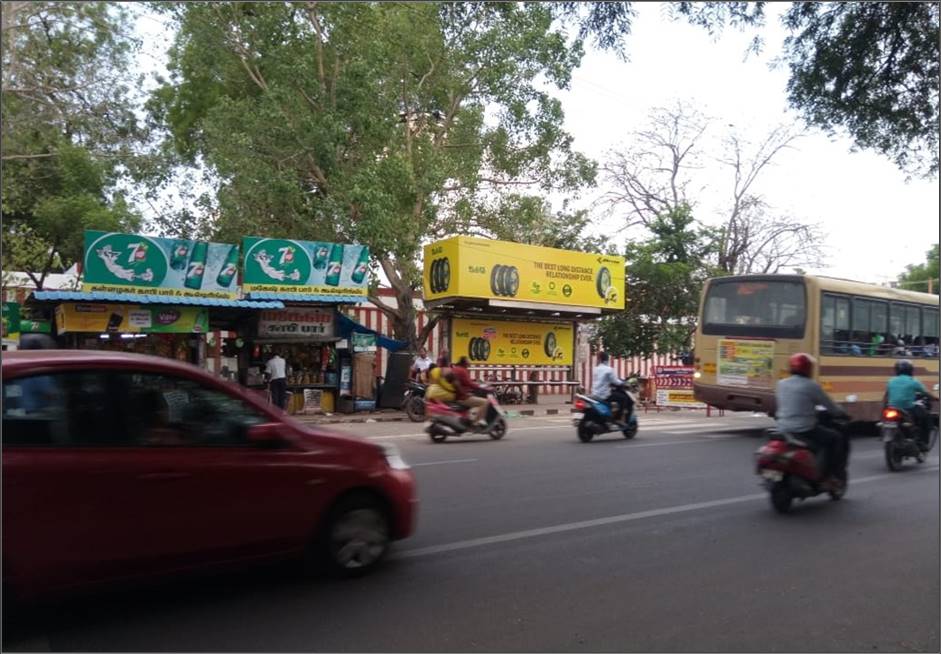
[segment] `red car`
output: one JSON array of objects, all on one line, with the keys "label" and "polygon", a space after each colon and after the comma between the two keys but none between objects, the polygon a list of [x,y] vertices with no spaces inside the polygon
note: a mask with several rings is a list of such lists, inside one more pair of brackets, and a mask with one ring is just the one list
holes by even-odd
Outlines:
[{"label": "red car", "polygon": [[82,586],[194,570],[219,565],[294,556],[322,563],[340,573],[360,573],[372,568],[384,557],[391,541],[412,534],[417,506],[413,475],[394,447],[312,430],[245,391],[189,365],[147,356],[100,352],[41,350],[5,353],[2,360],[3,586],[21,600]]}]

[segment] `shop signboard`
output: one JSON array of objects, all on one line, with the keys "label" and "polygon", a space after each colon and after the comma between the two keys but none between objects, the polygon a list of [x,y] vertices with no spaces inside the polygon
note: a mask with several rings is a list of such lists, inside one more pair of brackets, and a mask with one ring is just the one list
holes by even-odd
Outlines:
[{"label": "shop signboard", "polygon": [[458,360],[462,356],[467,356],[472,365],[524,364],[543,365],[571,365],[573,361],[574,331],[572,323],[553,323],[454,318],[452,322],[451,343],[453,360]]},{"label": "shop signboard", "polygon": [[260,312],[257,333],[259,337],[297,338],[300,340],[315,337],[334,337],[334,312],[333,308],[317,307],[298,307],[282,310],[267,310]]},{"label": "shop signboard", "polygon": [[48,320],[20,319],[20,323],[21,333],[40,333],[51,334],[51,322]]},{"label": "shop signboard", "polygon": [[57,332],[62,333],[72,332],[123,333],[207,333],[209,325],[207,307],[181,306],[167,306],[127,305],[96,303],[62,303],[56,307]]},{"label": "shop signboard", "polygon": [[654,371],[654,381],[656,388],[656,402],[658,406],[666,406],[690,408],[705,408],[705,404],[697,401],[693,395],[692,382],[694,370],[693,366],[655,366]]},{"label": "shop signboard", "polygon": [[722,385],[730,385],[748,387],[771,388],[774,384],[774,341],[735,339],[720,339],[718,344],[717,365],[717,384]]},{"label": "shop signboard", "polygon": [[235,298],[238,294],[237,281],[239,245],[118,233],[85,230],[83,290],[165,296],[172,297],[186,296],[225,299]]},{"label": "shop signboard", "polygon": [[351,335],[351,342],[353,353],[368,352],[374,352],[377,348],[376,344],[377,340],[375,334],[353,332]]},{"label": "shop signboard", "polygon": [[624,257],[587,253],[465,236],[458,236],[430,244],[424,248],[424,297],[429,300],[458,297],[546,303],[576,307],[593,307],[609,310],[622,310],[625,303]]},{"label": "shop signboard", "polygon": [[366,298],[368,286],[369,248],[362,245],[252,237],[245,237],[242,244],[245,254],[242,289],[247,293],[260,292],[302,295],[341,296],[356,296]]},{"label": "shop signboard", "polygon": [[14,345],[18,343],[21,329],[20,305],[15,302],[2,302],[2,339],[4,343]]}]

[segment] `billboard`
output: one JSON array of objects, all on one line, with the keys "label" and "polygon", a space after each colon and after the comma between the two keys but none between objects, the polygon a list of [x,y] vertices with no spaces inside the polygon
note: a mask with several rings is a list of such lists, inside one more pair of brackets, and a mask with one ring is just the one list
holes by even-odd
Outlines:
[{"label": "billboard", "polygon": [[366,296],[368,291],[368,271],[369,249],[362,245],[252,237],[245,237],[243,241],[244,260],[242,289],[247,293],[259,292],[306,295]]},{"label": "billboard", "polygon": [[773,388],[775,383],[774,370],[774,358],[775,342],[768,340],[720,339],[717,350],[717,384],[747,387]]},{"label": "billboard", "polygon": [[92,291],[143,294],[174,297],[185,296],[225,299],[236,297],[238,292],[236,280],[240,250],[237,245],[109,232],[85,230],[83,290]]},{"label": "billboard", "polygon": [[548,323],[479,319],[453,318],[451,325],[451,357],[455,362],[462,356],[467,356],[471,365],[504,364],[571,365],[573,361],[574,331],[572,323]]},{"label": "billboard", "polygon": [[656,388],[656,405],[661,406],[667,406],[691,408],[705,408],[705,404],[697,401],[693,395],[692,383],[694,370],[693,366],[655,366],[654,371],[654,381]]},{"label": "billboard", "polygon": [[428,300],[455,297],[510,300],[568,305],[575,307],[594,307],[610,310],[622,310],[625,302],[624,257],[587,253],[465,236],[458,236],[430,244],[424,248],[423,297]]},{"label": "billboard", "polygon": [[76,332],[119,333],[207,333],[209,326],[208,311],[207,307],[109,304],[101,303],[80,303],[66,302],[56,306],[55,314],[58,333]]}]

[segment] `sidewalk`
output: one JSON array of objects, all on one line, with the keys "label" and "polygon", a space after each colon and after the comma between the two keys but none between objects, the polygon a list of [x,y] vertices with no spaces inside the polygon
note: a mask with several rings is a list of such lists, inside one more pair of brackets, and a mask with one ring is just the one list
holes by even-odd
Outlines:
[{"label": "sidewalk", "polygon": [[[409,421],[409,419],[403,411],[392,409],[382,409],[374,411],[345,414],[338,413],[324,414],[293,415],[295,419],[308,423],[319,424]],[[545,396],[538,404],[521,404],[503,405],[509,417],[530,416],[565,415],[570,413],[571,406],[567,396],[550,396]]]}]

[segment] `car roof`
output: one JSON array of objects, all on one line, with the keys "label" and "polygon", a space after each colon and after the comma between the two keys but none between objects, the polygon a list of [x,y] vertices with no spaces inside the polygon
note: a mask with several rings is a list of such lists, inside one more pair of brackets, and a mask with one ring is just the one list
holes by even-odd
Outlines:
[{"label": "car roof", "polygon": [[3,376],[31,371],[38,368],[65,367],[107,367],[157,369],[179,372],[189,376],[203,372],[190,364],[155,356],[120,352],[53,349],[21,350],[4,352],[2,358]]}]

